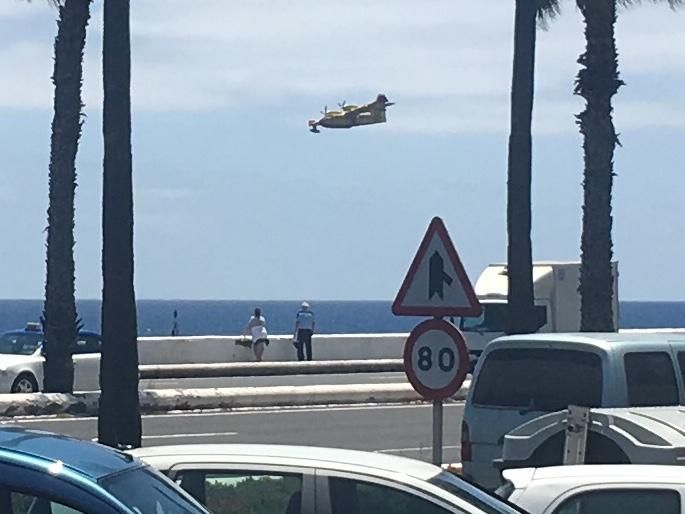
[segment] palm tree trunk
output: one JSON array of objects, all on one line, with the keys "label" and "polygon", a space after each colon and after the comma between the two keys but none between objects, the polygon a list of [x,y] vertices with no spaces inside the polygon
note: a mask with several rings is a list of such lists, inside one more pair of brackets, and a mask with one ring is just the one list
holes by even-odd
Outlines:
[{"label": "palm tree trunk", "polygon": [[134,288],[133,243],[133,214],[130,73],[130,0],[104,0],[104,30],[103,58],[104,98],[103,122],[104,144],[103,223],[103,253],[102,352],[100,382],[101,392],[98,426],[99,441],[110,446],[128,445],[138,448],[141,444],[141,421],[138,390],[137,319]]},{"label": "palm tree trunk", "polygon": [[613,283],[611,262],[612,258],[612,211],[611,200],[613,181],[613,159],[615,147],[618,142],[612,118],[612,98],[623,84],[619,78],[614,30],[616,19],[616,0],[577,0],[585,22],[586,52],[577,60],[581,66],[576,82],[575,92],[586,100],[586,109],[577,116],[579,128],[584,140],[584,196],[581,253],[580,293],[581,297],[581,331],[615,331],[612,307]]},{"label": "palm tree trunk", "polygon": [[507,225],[508,231],[508,289],[509,333],[525,333],[535,331],[537,327],[535,318],[532,271],[531,218],[531,194],[532,138],[531,131],[534,88],[534,73],[536,38],[536,23],[537,9],[535,0],[516,0],[514,56],[511,97],[511,131],[509,140]]},{"label": "palm tree trunk", "polygon": [[49,201],[48,214],[45,301],[41,320],[45,336],[44,391],[49,392],[72,392],[74,373],[72,355],[79,327],[75,303],[74,280],[74,200],[76,185],[75,162],[82,124],[82,66],[86,35],[86,29],[90,16],[90,0],[66,0],[63,6],[59,6],[58,32],[54,44],[55,60],[52,80],[55,87],[49,170]]}]

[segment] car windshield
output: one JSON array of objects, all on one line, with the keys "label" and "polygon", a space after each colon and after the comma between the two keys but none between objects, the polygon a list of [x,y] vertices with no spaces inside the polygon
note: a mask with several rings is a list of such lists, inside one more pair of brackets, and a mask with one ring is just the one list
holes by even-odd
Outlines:
[{"label": "car windshield", "polygon": [[143,467],[106,477],[101,480],[101,485],[125,505],[138,514],[207,514],[207,512],[188,495],[161,474],[149,467]]},{"label": "car windshield", "polygon": [[[478,317],[469,317],[460,319],[460,327],[462,331],[469,332],[477,332],[481,333],[488,332],[506,332],[508,328],[508,313],[507,302],[501,303],[482,303],[482,314]],[[535,316],[538,329],[547,324],[547,308],[543,305],[535,305]]]},{"label": "car windshield", "polygon": [[491,304],[484,304],[482,312],[479,317],[463,318],[461,321],[461,330],[469,332],[504,332],[507,327],[507,303],[493,303]]},{"label": "car windshield", "polygon": [[18,333],[14,334],[4,334],[0,336],[0,354],[31,355],[40,347],[41,341],[41,336],[34,334],[25,334]]},{"label": "car windshield", "polygon": [[444,471],[428,480],[429,483],[435,485],[472,505],[477,507],[484,512],[488,514],[522,514],[524,511],[480,488],[468,481],[457,477],[451,473]]}]

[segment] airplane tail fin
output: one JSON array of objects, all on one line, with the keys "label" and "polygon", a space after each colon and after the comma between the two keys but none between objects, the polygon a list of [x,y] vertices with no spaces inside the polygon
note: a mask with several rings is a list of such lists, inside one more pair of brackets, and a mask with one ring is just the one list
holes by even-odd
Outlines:
[{"label": "airplane tail fin", "polygon": [[377,97],[375,102],[383,108],[385,108],[394,105],[395,103],[389,101],[386,95],[381,93]]}]

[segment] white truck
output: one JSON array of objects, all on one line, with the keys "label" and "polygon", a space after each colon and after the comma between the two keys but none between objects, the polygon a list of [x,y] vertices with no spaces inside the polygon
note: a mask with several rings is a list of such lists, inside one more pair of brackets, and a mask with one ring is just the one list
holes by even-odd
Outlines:
[{"label": "white truck", "polygon": [[[576,332],[580,330],[580,297],[579,288],[580,262],[534,262],[533,267],[534,297],[539,327],[537,331],[546,333],[555,332]],[[476,360],[488,342],[504,334],[507,326],[507,309],[508,281],[507,266],[503,264],[491,264],[481,273],[475,285],[475,292],[482,306],[482,315],[477,318],[461,318],[460,327],[466,338],[470,357],[472,362]],[[613,261],[613,304],[614,326],[618,328],[618,265]]]}]

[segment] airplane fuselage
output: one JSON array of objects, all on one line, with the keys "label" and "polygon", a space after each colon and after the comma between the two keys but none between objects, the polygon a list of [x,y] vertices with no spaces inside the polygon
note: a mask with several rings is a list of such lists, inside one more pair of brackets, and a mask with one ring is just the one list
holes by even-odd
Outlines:
[{"label": "airplane fuselage", "polygon": [[326,128],[351,128],[355,126],[375,124],[386,122],[385,110],[372,110],[372,111],[360,113],[354,116],[337,115],[329,116],[323,118],[316,124]]},{"label": "airplane fuselage", "polygon": [[387,97],[383,94],[379,94],[375,101],[361,106],[340,104],[341,110],[331,111],[327,111],[324,107],[323,118],[309,121],[310,132],[319,133],[318,127],[322,127],[332,129],[348,129],[357,126],[376,124],[386,122],[386,107],[395,104],[388,101]]}]

